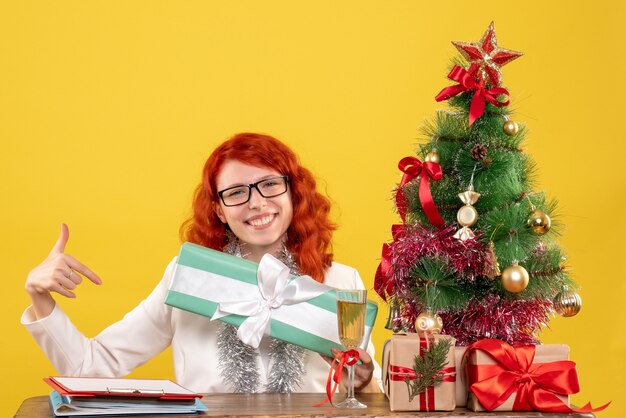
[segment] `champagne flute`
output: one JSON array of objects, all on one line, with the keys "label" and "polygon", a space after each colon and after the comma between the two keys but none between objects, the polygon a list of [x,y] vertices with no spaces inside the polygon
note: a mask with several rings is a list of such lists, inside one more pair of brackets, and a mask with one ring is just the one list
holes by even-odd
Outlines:
[{"label": "champagne flute", "polygon": [[[367,294],[367,290],[337,290],[337,303],[338,325],[339,337],[342,344],[348,350],[358,348],[364,338]],[[368,406],[355,399],[354,392],[355,364],[348,367],[348,375],[347,396],[345,400],[335,406],[339,408],[365,408]]]}]

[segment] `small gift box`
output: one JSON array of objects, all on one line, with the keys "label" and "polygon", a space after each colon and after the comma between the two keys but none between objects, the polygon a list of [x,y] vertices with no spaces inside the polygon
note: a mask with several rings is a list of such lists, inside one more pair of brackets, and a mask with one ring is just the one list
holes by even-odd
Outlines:
[{"label": "small gift box", "polygon": [[451,411],[455,409],[456,382],[455,354],[454,349],[455,339],[449,336],[436,334],[432,335],[405,334],[395,334],[385,344],[383,351],[383,381],[386,395],[389,399],[391,411]]},{"label": "small gift box", "polygon": [[[263,335],[268,335],[332,357],[331,348],[336,347],[343,350],[338,336],[336,292],[334,288],[317,282],[308,276],[292,276],[285,265],[270,255],[265,255],[259,264],[221,252],[190,243],[183,243],[165,300],[168,305],[226,322],[238,327],[238,337],[247,344],[257,348]],[[369,340],[377,312],[377,305],[368,300],[366,309],[365,336],[361,347],[365,348]]]},{"label": "small gift box", "polygon": [[537,411],[570,412],[569,394],[578,392],[579,388],[577,372],[574,363],[569,360],[569,346],[560,344],[512,346],[502,341],[494,339],[485,339],[477,342],[467,347],[466,366],[467,383],[470,393],[467,407],[474,411]]}]

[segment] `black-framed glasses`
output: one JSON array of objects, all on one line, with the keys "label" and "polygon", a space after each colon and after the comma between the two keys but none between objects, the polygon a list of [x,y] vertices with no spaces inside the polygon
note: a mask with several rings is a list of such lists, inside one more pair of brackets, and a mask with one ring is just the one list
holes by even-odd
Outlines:
[{"label": "black-framed glasses", "polygon": [[251,184],[235,186],[219,191],[218,194],[222,202],[226,206],[236,206],[244,204],[250,200],[252,191],[253,188],[257,190],[262,197],[267,198],[275,197],[285,193],[288,187],[288,175],[267,178]]}]

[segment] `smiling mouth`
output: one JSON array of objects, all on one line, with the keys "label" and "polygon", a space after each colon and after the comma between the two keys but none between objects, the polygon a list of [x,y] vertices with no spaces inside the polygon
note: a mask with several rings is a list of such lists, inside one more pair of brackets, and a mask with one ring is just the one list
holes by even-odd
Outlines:
[{"label": "smiling mouth", "polygon": [[271,223],[275,217],[277,215],[275,214],[269,214],[260,217],[256,217],[252,219],[246,221],[246,223],[254,227],[263,227]]}]

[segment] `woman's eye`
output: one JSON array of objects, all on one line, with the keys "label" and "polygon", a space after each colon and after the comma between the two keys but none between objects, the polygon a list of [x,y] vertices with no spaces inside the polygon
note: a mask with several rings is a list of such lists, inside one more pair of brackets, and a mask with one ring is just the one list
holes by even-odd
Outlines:
[{"label": "woman's eye", "polygon": [[241,195],[245,193],[244,189],[232,189],[234,190],[227,191],[226,196],[229,197],[236,197]]}]

